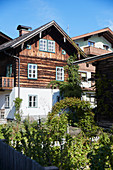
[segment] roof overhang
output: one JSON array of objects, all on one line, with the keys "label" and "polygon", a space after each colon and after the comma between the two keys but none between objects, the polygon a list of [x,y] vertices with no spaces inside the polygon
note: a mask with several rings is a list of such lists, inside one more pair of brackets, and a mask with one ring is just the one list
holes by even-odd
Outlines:
[{"label": "roof overhang", "polygon": [[113,56],[113,52],[109,53],[97,56],[90,57],[80,60],[73,62],[74,66],[75,65],[83,63],[93,63],[98,61],[107,59],[108,58],[112,58]]},{"label": "roof overhang", "polygon": [[11,43],[7,44],[9,45],[5,44],[4,45],[0,50],[1,51],[6,50],[11,48],[15,48],[22,44],[23,43],[29,40],[38,34],[39,34],[50,27],[53,26],[65,37],[67,41],[69,41],[72,45],[78,52],[80,54],[84,57],[82,58],[86,58],[87,57],[85,53],[81,50],[81,48],[77,46],[77,45],[66,33],[54,20],[42,26],[37,29],[34,30],[27,34],[22,36],[19,38],[12,40]]},{"label": "roof overhang", "polygon": [[90,37],[95,35],[102,36],[106,39],[112,44],[113,42],[113,31],[109,28],[108,27],[103,29],[102,29],[92,32],[77,36],[71,38],[75,41],[83,38],[85,38],[86,39]]}]

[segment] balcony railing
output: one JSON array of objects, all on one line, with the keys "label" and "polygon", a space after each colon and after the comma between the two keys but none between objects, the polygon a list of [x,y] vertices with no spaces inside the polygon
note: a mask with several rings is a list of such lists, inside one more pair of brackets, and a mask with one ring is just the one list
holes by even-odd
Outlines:
[{"label": "balcony railing", "polygon": [[110,51],[99,48],[94,47],[90,46],[86,47],[84,47],[84,52],[88,55],[99,55],[107,53],[110,53]]},{"label": "balcony railing", "polygon": [[7,89],[5,90],[9,89],[9,90],[13,88],[14,86],[14,77],[0,77],[0,89],[5,89],[3,90]]}]

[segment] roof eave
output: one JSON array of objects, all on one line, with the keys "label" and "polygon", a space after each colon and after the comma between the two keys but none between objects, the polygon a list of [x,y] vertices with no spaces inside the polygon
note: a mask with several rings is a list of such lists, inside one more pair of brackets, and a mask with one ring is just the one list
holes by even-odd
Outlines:
[{"label": "roof eave", "polygon": [[85,58],[86,59],[79,60],[72,63],[75,65],[83,63],[88,63],[86,62],[92,63],[96,61],[97,61],[111,57],[113,57],[113,52],[109,53],[97,56]]}]

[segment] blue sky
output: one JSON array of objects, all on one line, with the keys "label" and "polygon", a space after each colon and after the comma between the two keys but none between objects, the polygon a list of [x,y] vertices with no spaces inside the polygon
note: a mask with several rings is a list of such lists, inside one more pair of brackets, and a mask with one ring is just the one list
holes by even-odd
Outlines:
[{"label": "blue sky", "polygon": [[21,25],[30,26],[34,29],[53,20],[54,20],[62,27],[64,31],[68,32],[68,25],[69,27],[69,33],[70,37],[72,37],[86,33],[98,30],[106,27],[110,27],[113,31],[113,0],[0,0],[0,31],[1,31],[6,34],[13,38],[19,37],[18,36],[18,31],[16,30],[17,26],[21,24]]}]

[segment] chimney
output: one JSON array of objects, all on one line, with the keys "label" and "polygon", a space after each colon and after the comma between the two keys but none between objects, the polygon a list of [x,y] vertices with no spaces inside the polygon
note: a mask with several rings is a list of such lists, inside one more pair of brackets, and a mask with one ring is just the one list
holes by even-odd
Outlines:
[{"label": "chimney", "polygon": [[17,30],[19,30],[19,36],[21,36],[31,31],[29,30],[32,30],[32,28],[27,26],[19,25],[18,24]]}]

